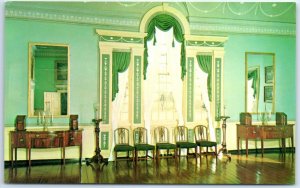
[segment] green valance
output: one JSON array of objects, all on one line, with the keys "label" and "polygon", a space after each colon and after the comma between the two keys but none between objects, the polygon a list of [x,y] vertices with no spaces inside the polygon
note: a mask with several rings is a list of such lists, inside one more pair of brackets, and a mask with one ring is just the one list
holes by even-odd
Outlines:
[{"label": "green valance", "polygon": [[[164,14],[160,14],[160,15],[155,16],[150,22],[147,29],[147,35],[144,39],[144,45],[145,49],[144,54],[144,65],[143,69],[144,79],[146,79],[146,75],[148,63],[148,54],[147,41],[151,40],[154,36],[154,45],[156,42],[155,31],[155,27],[156,27],[163,31],[167,31],[173,27],[173,35],[178,42],[182,43],[181,48],[181,79],[184,79],[184,77],[186,73],[186,63],[185,46],[185,42],[183,33],[180,25],[176,19],[169,15]],[[172,44],[174,47],[174,40]]]},{"label": "green valance", "polygon": [[130,62],[130,52],[113,52],[112,55],[112,100],[113,102],[119,90],[118,83],[118,73],[122,73],[122,72],[126,71],[129,66]]},{"label": "green valance", "polygon": [[208,55],[197,55],[197,58],[198,64],[202,71],[208,74],[207,83],[207,87],[209,99],[209,101],[212,101],[211,80],[212,70],[212,56]]},{"label": "green valance", "polygon": [[253,96],[255,98],[257,93],[257,89],[256,85],[260,83],[257,82],[259,82],[258,77],[258,69],[253,69],[255,70],[248,71],[248,80],[254,79],[253,80],[251,87],[254,91]]}]

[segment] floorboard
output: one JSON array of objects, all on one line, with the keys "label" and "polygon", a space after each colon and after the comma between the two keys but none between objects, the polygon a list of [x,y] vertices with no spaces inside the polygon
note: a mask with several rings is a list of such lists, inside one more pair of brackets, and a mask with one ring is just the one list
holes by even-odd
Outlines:
[{"label": "floorboard", "polygon": [[291,185],[295,184],[295,154],[289,153],[285,155],[274,153],[268,153],[261,157],[261,155],[251,154],[247,157],[244,155],[232,155],[231,162],[226,162],[226,158],[219,156],[217,159],[213,156],[201,156],[201,163],[199,156],[198,159],[181,157],[180,161],[173,159],[162,159],[158,162],[150,160],[146,161],[138,161],[135,166],[132,162],[122,161],[118,162],[117,166],[112,161],[101,170],[98,165],[93,166],[88,166],[84,163],[68,163],[64,166],[60,164],[50,165],[33,165],[30,169],[26,167],[21,167],[13,168],[8,167],[4,169],[4,182],[8,184],[163,184],[188,184],[203,185],[234,184],[250,185],[254,184],[269,185]]}]

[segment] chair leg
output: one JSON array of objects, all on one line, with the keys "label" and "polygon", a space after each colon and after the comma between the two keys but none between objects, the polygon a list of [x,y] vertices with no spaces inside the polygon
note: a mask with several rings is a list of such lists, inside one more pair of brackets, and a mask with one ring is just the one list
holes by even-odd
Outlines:
[{"label": "chair leg", "polygon": [[135,162],[139,161],[138,160],[138,152],[139,151],[135,150]]},{"label": "chair leg", "polygon": [[202,156],[201,146],[199,146],[199,151],[200,163],[201,161],[201,154]]},{"label": "chair leg", "polygon": [[117,167],[117,152],[115,150],[115,167]]},{"label": "chair leg", "polygon": [[217,156],[218,155],[217,152],[217,146],[215,146],[215,155]]},{"label": "chair leg", "polygon": [[129,151],[127,151],[127,158],[126,156],[127,160],[126,158],[127,164],[128,166],[129,163],[129,158],[130,160]]},{"label": "chair leg", "polygon": [[131,151],[132,153],[132,162],[134,162],[135,158],[135,150]]},{"label": "chair leg", "polygon": [[155,157],[156,153],[155,155],[155,149],[152,150],[153,154],[153,159],[152,157],[153,161],[155,161]]},{"label": "chair leg", "polygon": [[189,152],[189,148],[187,148],[187,153],[186,158],[188,159]]}]

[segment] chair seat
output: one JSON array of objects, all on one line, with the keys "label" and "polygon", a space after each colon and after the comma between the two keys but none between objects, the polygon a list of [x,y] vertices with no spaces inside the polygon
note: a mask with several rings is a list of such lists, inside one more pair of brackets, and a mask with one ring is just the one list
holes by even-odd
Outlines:
[{"label": "chair seat", "polygon": [[201,147],[210,147],[215,146],[218,144],[216,142],[212,141],[208,141],[202,140],[204,141],[196,141],[196,144]]},{"label": "chair seat", "polygon": [[175,144],[167,143],[157,143],[156,146],[157,149],[176,149],[176,145]]},{"label": "chair seat", "polygon": [[176,145],[177,147],[182,148],[193,148],[197,147],[197,144],[196,143],[188,142],[177,142]]},{"label": "chair seat", "polygon": [[146,144],[137,144],[133,147],[135,147],[135,150],[139,151],[154,150],[155,148],[155,146],[154,145]]},{"label": "chair seat", "polygon": [[127,144],[118,144],[120,145],[116,145],[114,148],[114,151],[119,152],[125,151],[123,152],[128,151],[133,151],[134,149],[134,147]]}]

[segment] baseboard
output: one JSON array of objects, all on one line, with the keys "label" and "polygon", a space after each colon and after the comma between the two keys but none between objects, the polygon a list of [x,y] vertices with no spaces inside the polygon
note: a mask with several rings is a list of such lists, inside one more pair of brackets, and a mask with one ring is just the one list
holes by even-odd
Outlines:
[{"label": "baseboard", "polygon": [[[60,159],[51,159],[47,160],[31,160],[32,166],[47,165],[55,165],[62,164],[62,160]],[[19,160],[14,162],[14,166],[21,167],[27,167],[28,165],[28,160]],[[282,153],[281,148],[264,148],[264,153]],[[259,148],[255,149],[248,149],[248,153],[250,154],[261,153],[261,149]],[[68,163],[79,163],[79,160],[77,159],[66,159],[65,162]],[[296,148],[294,147],[287,147],[286,150],[287,153],[294,153]],[[8,168],[11,167],[11,162],[9,161],[5,161],[4,164],[4,168]],[[228,154],[229,153],[233,155],[237,155],[239,151],[235,150],[228,150]],[[241,150],[240,149],[240,154],[244,154],[246,153],[245,149]],[[82,163],[86,163],[86,159],[82,159]]]},{"label": "baseboard", "polygon": [[[60,159],[48,159],[46,160],[31,160],[31,164],[32,166],[47,165],[58,165],[62,164],[62,160]],[[28,160],[17,160],[19,161],[14,161],[14,167],[27,167],[28,165]],[[79,163],[79,160],[77,159],[66,159],[65,161],[66,165],[68,163]],[[4,166],[4,168],[8,168],[11,167],[11,161],[5,161]],[[83,163],[86,160],[82,160]]]},{"label": "baseboard", "polygon": [[[264,153],[282,153],[282,149],[280,148],[264,148]],[[261,149],[259,148],[255,149],[248,149],[248,153],[251,154],[257,153],[261,153]],[[295,152],[295,147],[287,147],[286,150],[287,153],[291,153]],[[238,152],[237,150],[236,150],[230,150],[227,152],[234,155],[239,153]],[[247,150],[243,149],[241,150],[240,151],[241,154],[245,154]]]}]

